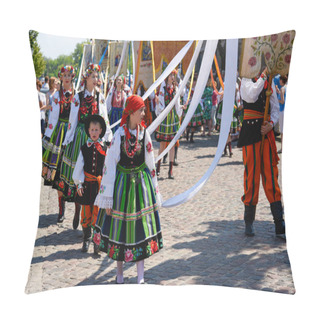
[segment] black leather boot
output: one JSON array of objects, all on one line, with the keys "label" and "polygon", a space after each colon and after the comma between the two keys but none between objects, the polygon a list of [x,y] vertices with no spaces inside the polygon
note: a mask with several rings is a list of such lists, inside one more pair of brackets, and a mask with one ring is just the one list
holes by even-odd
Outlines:
[{"label": "black leather boot", "polygon": [[176,166],[178,166],[177,157],[178,148],[179,147],[175,146],[174,159],[173,165]]},{"label": "black leather boot", "polygon": [[171,161],[170,160],[169,165],[168,178],[170,179],[174,179],[172,171],[173,169],[173,162]]},{"label": "black leather boot", "polygon": [[79,224],[79,218],[80,214],[81,206],[80,204],[75,202],[75,211],[73,221],[73,229],[76,230]]},{"label": "black leather boot", "polygon": [[275,225],[275,232],[277,237],[284,239],[286,238],[285,235],[285,223],[283,217],[283,209],[281,201],[275,201],[277,202],[270,203],[271,213],[272,213]]},{"label": "black leather boot", "polygon": [[156,174],[158,177],[160,175],[160,171],[161,161],[160,159],[157,163]]},{"label": "black leather boot", "polygon": [[65,202],[63,198],[64,197],[60,197],[58,198],[59,204],[59,212],[57,221],[58,223],[62,223],[65,218],[64,211],[65,213]]},{"label": "black leather boot", "polygon": [[167,159],[168,153],[166,153],[163,157],[163,163],[167,163]]},{"label": "black leather boot", "polygon": [[252,205],[248,206],[249,205],[245,205],[244,217],[245,223],[245,234],[248,236],[253,236],[255,235],[253,227],[253,223],[255,219],[256,206]]},{"label": "black leather boot", "polygon": [[82,250],[80,251],[84,252],[88,252],[89,247],[90,243],[91,233],[91,227],[84,228],[83,226],[83,243]]}]

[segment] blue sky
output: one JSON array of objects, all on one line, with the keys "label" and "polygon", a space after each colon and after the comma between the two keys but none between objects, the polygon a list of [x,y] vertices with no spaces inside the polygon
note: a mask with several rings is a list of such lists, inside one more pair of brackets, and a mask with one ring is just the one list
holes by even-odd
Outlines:
[{"label": "blue sky", "polygon": [[54,59],[63,54],[67,55],[71,54],[74,50],[76,46],[77,43],[80,43],[87,40],[86,38],[75,38],[69,37],[57,36],[41,33],[40,32],[37,39],[39,46],[40,44],[41,51],[42,53],[45,57]]}]

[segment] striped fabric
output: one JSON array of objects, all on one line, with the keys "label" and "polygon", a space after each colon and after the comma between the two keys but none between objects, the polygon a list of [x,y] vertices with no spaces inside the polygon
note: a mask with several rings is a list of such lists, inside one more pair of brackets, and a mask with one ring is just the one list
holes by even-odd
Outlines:
[{"label": "striped fabric", "polygon": [[57,168],[61,159],[61,146],[65,136],[67,129],[68,124],[68,120],[59,120],[53,132],[49,141],[43,139],[43,146],[44,150],[42,161],[43,166],[42,175],[45,181],[45,185],[51,185],[56,178],[56,174]]},{"label": "striped fabric", "polygon": [[260,175],[262,180],[262,184],[267,198],[270,204],[271,203],[281,200],[281,193],[278,181],[278,168],[272,159],[272,149],[268,139],[264,139],[262,158],[261,155],[261,141],[250,145],[242,147],[243,155],[243,162],[245,167],[244,174],[244,194],[241,199],[245,205],[256,205],[258,201],[260,182]]},{"label": "striped fabric", "polygon": [[[111,125],[116,122],[122,118],[123,109],[122,108],[112,107],[110,114],[110,118],[109,116],[110,121],[110,125]],[[113,129],[112,127],[112,132],[115,133],[115,132],[119,127],[119,125],[116,125]]]},{"label": "striped fabric", "polygon": [[63,192],[65,201],[73,202],[76,194],[76,187],[73,181],[72,176],[80,150],[81,146],[86,142],[88,138],[85,132],[85,127],[84,123],[78,123],[75,133],[74,140],[67,145],[63,156],[62,161],[60,172],[60,180],[57,187],[58,190]]},{"label": "striped fabric", "polygon": [[125,169],[118,164],[117,169],[114,191],[113,208],[109,217],[104,209],[100,209],[98,215],[93,240],[98,244],[101,251],[106,252],[108,256],[114,260],[120,261],[133,262],[147,258],[160,250],[163,246],[159,215],[157,206],[155,193],[150,172],[147,166],[144,164],[137,168],[131,169]]},{"label": "striped fabric", "polygon": [[[201,104],[199,104],[196,109],[189,123],[188,122],[188,127],[196,128],[200,127],[205,123],[204,119],[203,110]],[[183,115],[183,120],[189,109],[189,105],[188,105],[186,110],[184,110]]]},{"label": "striped fabric", "polygon": [[168,113],[168,115],[167,116],[159,126],[156,131],[155,136],[156,139],[159,143],[159,141],[170,142],[174,137],[178,131],[180,127],[180,121],[179,117],[176,112],[175,107]]}]

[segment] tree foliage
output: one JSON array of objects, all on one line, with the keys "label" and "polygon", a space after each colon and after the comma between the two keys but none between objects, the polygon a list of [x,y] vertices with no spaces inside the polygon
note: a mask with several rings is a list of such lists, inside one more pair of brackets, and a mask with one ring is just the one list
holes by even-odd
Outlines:
[{"label": "tree foliage", "polygon": [[40,50],[40,47],[37,41],[38,32],[31,30],[29,32],[29,38],[33,61],[36,75],[37,79],[38,78],[42,75],[45,69],[46,65],[45,59],[44,58]]}]

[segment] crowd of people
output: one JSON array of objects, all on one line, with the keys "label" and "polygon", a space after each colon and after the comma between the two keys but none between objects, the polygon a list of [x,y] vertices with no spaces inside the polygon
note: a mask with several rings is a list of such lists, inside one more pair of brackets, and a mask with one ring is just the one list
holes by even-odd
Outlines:
[{"label": "crowd of people", "polygon": [[[100,65],[90,64],[81,76],[80,88],[76,93],[74,84],[75,72],[72,66],[67,65],[60,69],[57,77],[46,78],[44,88],[38,79],[37,86],[41,118],[41,131],[43,144],[42,173],[44,184],[57,190],[59,210],[57,222],[62,223],[65,218],[65,202],[75,203],[73,222],[73,228],[77,229],[80,222],[83,232],[82,252],[88,252],[91,239],[94,246],[94,255],[104,251],[109,257],[117,262],[117,272],[116,283],[124,283],[123,274],[123,262],[137,262],[137,283],[144,283],[144,260],[159,251],[163,246],[159,212],[162,201],[157,179],[160,175],[161,160],[155,163],[152,139],[146,128],[158,117],[174,98],[182,81],[177,71],[173,70],[157,90],[144,101],[140,98],[146,90],[141,84],[136,95],[127,83],[127,79],[123,74],[111,80],[104,94],[100,74]],[[274,127],[279,121],[281,135],[283,127],[283,115],[287,77],[276,77],[272,85],[271,111],[267,121],[262,121],[268,81],[267,69],[264,69],[260,77],[255,80],[238,78],[235,97],[233,117],[224,154],[232,157],[232,141],[238,141],[238,146],[243,149],[244,173],[244,194],[242,198],[244,205],[245,235],[254,236],[253,224],[258,197],[260,175],[273,214],[277,236],[284,237],[284,223],[280,189],[278,183],[277,152],[274,148]],[[223,82],[209,79],[201,99],[185,131],[183,138],[194,144],[194,132],[200,132],[200,137],[209,136],[220,131],[223,102]],[[195,74],[168,114],[155,131],[154,138],[160,144],[159,155],[163,151],[176,135],[184,118],[187,114],[197,81]],[[173,167],[178,164],[177,157],[180,144],[178,140],[168,154],[169,160],[168,179],[174,179]],[[46,94],[41,93],[41,88],[48,90]],[[264,150],[261,156],[260,147]],[[168,162],[165,156],[162,161]]]}]

